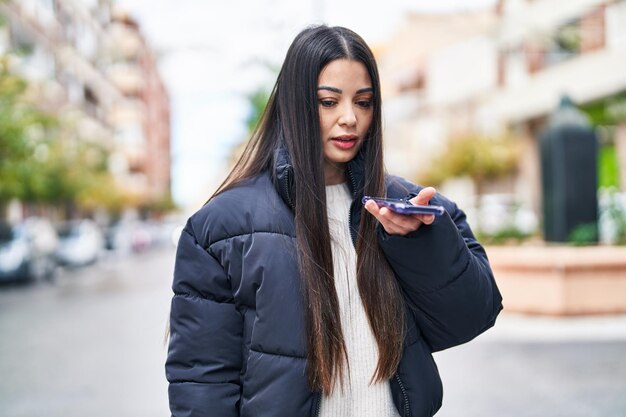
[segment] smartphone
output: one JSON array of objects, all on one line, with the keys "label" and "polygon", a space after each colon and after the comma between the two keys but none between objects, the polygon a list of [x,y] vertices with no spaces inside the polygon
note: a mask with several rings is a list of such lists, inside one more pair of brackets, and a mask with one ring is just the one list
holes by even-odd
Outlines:
[{"label": "smartphone", "polygon": [[372,200],[380,207],[386,207],[397,213],[404,214],[431,214],[436,216],[440,216],[444,214],[445,210],[442,206],[432,205],[414,205],[407,200],[400,199],[380,198],[376,197],[364,196],[361,203],[365,204],[368,200]]}]

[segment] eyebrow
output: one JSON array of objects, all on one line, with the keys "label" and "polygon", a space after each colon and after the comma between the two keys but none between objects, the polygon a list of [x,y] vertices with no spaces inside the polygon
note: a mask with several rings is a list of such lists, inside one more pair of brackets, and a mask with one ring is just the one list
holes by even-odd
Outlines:
[{"label": "eyebrow", "polygon": [[[344,92],[340,89],[335,87],[327,86],[322,85],[317,88],[318,92],[320,90],[325,90],[341,94]],[[373,88],[371,87],[360,88],[356,93],[359,94],[369,92],[373,92]]]}]

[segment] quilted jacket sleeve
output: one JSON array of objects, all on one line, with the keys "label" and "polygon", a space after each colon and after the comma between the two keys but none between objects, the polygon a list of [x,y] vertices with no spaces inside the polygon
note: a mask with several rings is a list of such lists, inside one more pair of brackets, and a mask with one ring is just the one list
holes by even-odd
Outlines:
[{"label": "quilted jacket sleeve", "polygon": [[380,244],[395,273],[399,280],[407,301],[421,329],[423,336],[433,351],[442,350],[469,341],[493,325],[498,314],[502,307],[502,299],[494,279],[485,251],[476,240],[466,220],[465,215],[455,204],[438,194],[430,203],[444,205],[447,211],[445,215],[437,218],[433,224],[421,227],[416,231],[406,236],[397,236],[389,235],[380,227]]},{"label": "quilted jacket sleeve", "polygon": [[169,349],[166,364],[166,375],[169,382],[169,398],[172,417],[218,417],[238,416],[240,393],[240,371],[242,364],[242,317],[235,307],[229,282],[223,269],[216,259],[196,240],[191,222],[188,222],[181,235],[176,256],[173,286],[174,294],[171,305]]}]

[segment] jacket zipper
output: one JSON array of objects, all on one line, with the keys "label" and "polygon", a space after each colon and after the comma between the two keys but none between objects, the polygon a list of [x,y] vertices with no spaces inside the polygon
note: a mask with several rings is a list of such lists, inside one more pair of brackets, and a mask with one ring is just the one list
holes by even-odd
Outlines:
[{"label": "jacket zipper", "polygon": [[403,383],[402,382],[398,373],[397,374],[396,372],[395,377],[398,383],[403,396],[404,404],[404,406],[403,411],[404,409],[403,417],[410,417],[410,411],[408,397],[406,390]]},{"label": "jacket zipper", "polygon": [[314,403],[314,407],[313,416],[311,417],[319,417],[321,410],[321,399],[322,395],[321,393],[317,393],[315,394]]},{"label": "jacket zipper", "polygon": [[[349,212],[349,225],[348,223],[350,234],[353,244],[356,244],[356,236],[354,231],[352,227],[352,205],[356,203],[353,201],[350,207]],[[353,198],[354,198],[356,191],[356,182],[353,175],[351,170],[348,167],[347,170],[348,176],[352,185],[353,194]]]},{"label": "jacket zipper", "polygon": [[288,205],[293,209],[294,207],[291,197],[289,187],[289,170],[285,170],[285,177],[281,185],[283,186],[284,192],[285,197],[286,195]]},{"label": "jacket zipper", "polygon": [[[403,396],[403,417],[409,417],[411,416],[410,412],[410,408],[407,394],[403,383],[400,378],[399,374],[396,373],[395,376],[396,381],[397,381]],[[312,417],[319,417],[321,410],[321,401],[322,397],[321,393],[316,393],[314,399],[314,404]]]}]

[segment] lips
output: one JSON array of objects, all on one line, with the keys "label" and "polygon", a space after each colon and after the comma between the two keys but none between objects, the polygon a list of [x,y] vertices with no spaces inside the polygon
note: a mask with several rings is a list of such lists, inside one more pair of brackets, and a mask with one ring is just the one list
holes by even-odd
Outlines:
[{"label": "lips", "polygon": [[344,135],[332,138],[331,137],[331,142],[337,147],[341,149],[349,149],[355,146],[358,140],[358,136],[354,135]]}]

